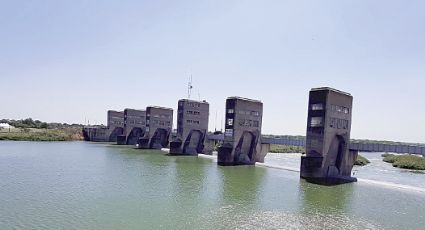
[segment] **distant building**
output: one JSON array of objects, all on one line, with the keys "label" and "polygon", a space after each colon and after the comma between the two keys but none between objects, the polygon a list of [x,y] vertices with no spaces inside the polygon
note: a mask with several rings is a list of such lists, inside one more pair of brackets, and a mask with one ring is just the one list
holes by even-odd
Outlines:
[{"label": "distant building", "polygon": [[223,145],[218,150],[218,165],[253,165],[256,161],[256,154],[261,152],[261,134],[263,106],[262,102],[255,100],[237,97],[229,97],[226,101],[225,129]]},{"label": "distant building", "polygon": [[202,152],[204,148],[204,143],[208,129],[209,113],[209,104],[205,101],[197,101],[186,99],[182,99],[178,101],[177,124],[177,135],[175,140],[170,143],[170,154],[181,155],[196,155]]},{"label": "distant building", "polygon": [[310,92],[309,98],[307,128],[306,145],[306,155],[301,158],[301,177],[306,179],[311,182],[331,184],[355,181],[355,178],[351,178],[351,171],[357,154],[349,151],[352,111],[352,106],[353,98],[350,94],[330,88],[313,88]]},{"label": "distant building", "polygon": [[169,140],[172,129],[173,115],[173,111],[171,108],[167,108],[154,106],[150,106],[146,108],[146,124],[145,133],[143,137],[139,138],[138,144],[139,148],[148,149],[158,149],[165,148],[169,145]]},{"label": "distant building", "polygon": [[7,123],[0,123],[0,128],[8,129],[11,128],[15,128]]}]

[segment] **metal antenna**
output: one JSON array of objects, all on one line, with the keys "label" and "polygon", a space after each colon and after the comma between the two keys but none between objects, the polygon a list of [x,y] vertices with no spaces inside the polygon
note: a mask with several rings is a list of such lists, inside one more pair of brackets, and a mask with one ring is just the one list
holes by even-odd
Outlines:
[{"label": "metal antenna", "polygon": [[215,122],[215,131],[217,131],[217,111],[216,109]]},{"label": "metal antenna", "polygon": [[223,122],[223,118],[221,114],[221,124],[220,131],[223,132],[224,123]]},{"label": "metal antenna", "polygon": [[190,99],[191,95],[192,87],[193,89],[192,82],[192,74],[191,74],[189,79],[188,86],[188,99]]}]

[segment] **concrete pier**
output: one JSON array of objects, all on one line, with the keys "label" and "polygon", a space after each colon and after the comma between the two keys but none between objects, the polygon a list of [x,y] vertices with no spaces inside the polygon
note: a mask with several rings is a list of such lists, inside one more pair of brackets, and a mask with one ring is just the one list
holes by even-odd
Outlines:
[{"label": "concrete pier", "polygon": [[352,111],[352,104],[353,98],[350,94],[330,88],[315,88],[310,91],[309,99],[307,128],[306,145],[306,156],[303,156],[301,160],[300,176],[310,182],[322,184],[338,184],[356,181],[356,178],[351,178],[351,172],[356,156],[356,152],[349,151]]},{"label": "concrete pier", "polygon": [[106,141],[113,142],[117,142],[117,138],[119,135],[123,135],[124,131],[124,112],[122,111],[117,111],[109,110],[107,113],[107,126]]},{"label": "concrete pier", "polygon": [[261,134],[263,106],[262,102],[255,100],[237,97],[229,97],[226,101],[225,129],[223,145],[218,150],[218,165],[226,166],[235,165],[254,165],[256,161],[256,155],[261,152]]},{"label": "concrete pier", "polygon": [[175,140],[170,143],[170,155],[196,155],[203,152],[206,135],[208,130],[209,110],[209,104],[205,101],[197,101],[186,99],[182,99],[178,101],[177,124],[177,136]]},{"label": "concrete pier", "polygon": [[146,124],[145,133],[143,137],[139,138],[138,142],[139,148],[146,149],[157,149],[166,148],[169,143],[169,138],[172,130],[173,114],[173,110],[170,108],[160,107],[154,106],[150,106],[146,108]]},{"label": "concrete pier", "polygon": [[262,143],[261,146],[261,151],[256,153],[255,161],[260,163],[264,163],[264,160],[266,156],[270,150],[270,147],[271,145],[267,143]]},{"label": "concrete pier", "polygon": [[139,138],[143,137],[145,133],[146,123],[146,111],[144,110],[128,109],[128,108],[124,110],[124,132],[123,134],[125,138],[125,144],[128,145],[134,145],[138,143]]}]

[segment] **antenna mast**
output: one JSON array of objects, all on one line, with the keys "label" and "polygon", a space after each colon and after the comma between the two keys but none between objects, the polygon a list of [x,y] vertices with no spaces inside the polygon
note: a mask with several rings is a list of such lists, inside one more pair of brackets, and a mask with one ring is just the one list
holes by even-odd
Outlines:
[{"label": "antenna mast", "polygon": [[215,120],[215,130],[213,131],[217,131],[217,111],[216,109]]},{"label": "antenna mast", "polygon": [[189,79],[188,86],[188,99],[190,99],[191,95],[192,87],[193,89],[192,82],[192,76],[191,74]]}]

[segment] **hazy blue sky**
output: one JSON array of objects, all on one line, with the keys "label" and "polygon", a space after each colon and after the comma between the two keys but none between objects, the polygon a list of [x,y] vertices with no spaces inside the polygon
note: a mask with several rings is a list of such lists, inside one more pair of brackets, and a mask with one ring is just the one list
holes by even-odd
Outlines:
[{"label": "hazy blue sky", "polygon": [[349,92],[354,96],[352,137],[419,142],[425,142],[425,0],[376,0],[292,1],[278,0],[238,1],[226,0],[160,1],[84,1],[80,0],[66,1],[38,1],[0,0],[0,118],[32,118],[47,121],[82,123],[87,119],[92,123],[105,123],[107,109],[144,108],[148,105],[159,105],[176,108],[178,99],[186,97],[188,76],[193,73],[193,98],[205,99],[210,102],[210,129],[215,129],[215,112],[219,113],[216,128],[220,128],[226,97],[237,95],[262,100],[264,104],[263,133],[305,135],[308,91],[311,87],[328,86]]}]

